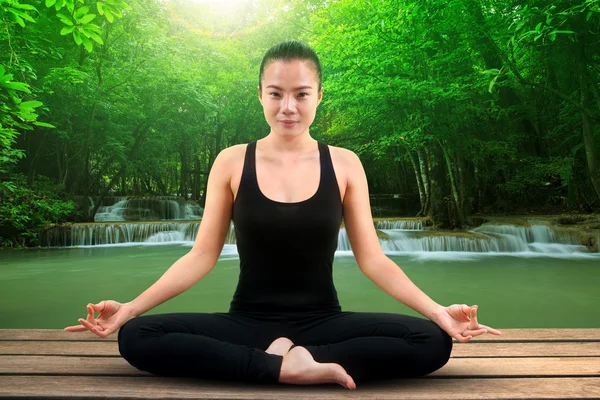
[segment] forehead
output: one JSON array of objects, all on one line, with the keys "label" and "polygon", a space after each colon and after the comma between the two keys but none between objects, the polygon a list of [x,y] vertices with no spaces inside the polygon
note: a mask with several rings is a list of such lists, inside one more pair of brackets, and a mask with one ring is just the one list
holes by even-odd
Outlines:
[{"label": "forehead", "polygon": [[300,60],[284,61],[278,60],[266,65],[263,76],[263,86],[274,85],[284,88],[287,86],[291,86],[310,85],[317,89],[317,77],[314,68],[310,62]]}]

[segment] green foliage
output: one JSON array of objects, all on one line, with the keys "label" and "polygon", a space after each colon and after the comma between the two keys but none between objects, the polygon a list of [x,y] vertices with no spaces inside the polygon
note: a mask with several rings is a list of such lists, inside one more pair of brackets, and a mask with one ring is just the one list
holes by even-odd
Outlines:
[{"label": "green foliage", "polygon": [[75,210],[74,202],[60,200],[61,188],[57,187],[51,179],[41,176],[31,188],[27,184],[26,177],[21,174],[12,174],[10,180],[2,183],[0,198],[0,247],[7,247],[34,246],[38,244],[38,233],[47,225],[61,221]]}]

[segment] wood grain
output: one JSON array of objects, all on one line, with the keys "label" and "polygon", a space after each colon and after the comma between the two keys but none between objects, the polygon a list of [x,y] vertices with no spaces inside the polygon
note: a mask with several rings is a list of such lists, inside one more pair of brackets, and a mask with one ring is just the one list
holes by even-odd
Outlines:
[{"label": "wood grain", "polygon": [[[429,376],[441,377],[490,376],[590,376],[600,377],[600,357],[578,358],[555,358],[520,358],[516,360],[509,358],[451,358],[447,364],[439,370]],[[140,371],[128,364],[125,359],[113,357],[76,357],[54,356],[11,356],[0,356],[0,374],[22,375],[51,374],[96,375],[147,375],[147,373]]]},{"label": "wood grain", "polygon": [[[555,341],[600,341],[600,328],[565,329],[546,328],[542,329],[499,329],[503,334],[498,336],[487,334],[476,337],[471,343],[482,341],[546,341],[550,340]],[[114,334],[106,338],[101,338],[89,332],[74,333],[68,332],[58,329],[0,329],[0,340],[53,340],[76,341],[116,341],[118,335]]]},{"label": "wood grain", "polygon": [[[600,342],[561,343],[557,342],[535,343],[505,343],[474,342],[470,343],[454,343],[451,357],[543,357],[552,356],[556,357],[569,356],[591,356],[600,357]],[[82,356],[120,356],[117,342],[101,342],[79,341],[58,342],[46,341],[0,341],[0,355],[59,355]]]},{"label": "wood grain", "polygon": [[30,399],[43,398],[67,399],[71,398],[88,399],[160,399],[164,400],[185,399],[276,399],[297,400],[310,398],[328,400],[355,399],[404,399],[408,400],[437,399],[477,400],[482,399],[588,399],[600,397],[600,378],[541,378],[519,379],[512,378],[502,379],[414,379],[398,381],[390,381],[358,385],[356,390],[350,391],[335,385],[301,386],[275,385],[269,386],[232,383],[214,383],[173,378],[140,377],[136,378],[116,377],[84,377],[0,376],[0,397],[9,396],[18,396]]}]

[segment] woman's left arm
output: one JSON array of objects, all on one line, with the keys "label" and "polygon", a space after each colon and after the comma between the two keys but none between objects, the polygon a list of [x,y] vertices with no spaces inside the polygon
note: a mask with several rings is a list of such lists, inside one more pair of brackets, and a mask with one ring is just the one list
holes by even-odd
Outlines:
[{"label": "woman's left arm", "polygon": [[444,308],[429,297],[410,280],[400,267],[387,257],[382,250],[375,229],[371,213],[367,181],[365,173],[359,158],[352,151],[344,151],[344,165],[346,173],[346,188],[343,201],[344,222],[351,246],[360,270],[372,281],[385,292],[399,301],[430,319],[435,320],[437,313],[441,312]]},{"label": "woman's left arm", "polygon": [[361,271],[382,290],[391,296],[439,325],[455,338],[462,341],[466,341],[476,335],[488,332],[496,334],[500,332],[477,323],[476,316],[477,306],[455,305],[445,307],[435,302],[414,284],[396,263],[389,259],[382,251],[372,219],[366,175],[359,159],[353,152],[347,150],[342,153],[346,179],[346,186],[343,201],[344,222],[353,252]]}]

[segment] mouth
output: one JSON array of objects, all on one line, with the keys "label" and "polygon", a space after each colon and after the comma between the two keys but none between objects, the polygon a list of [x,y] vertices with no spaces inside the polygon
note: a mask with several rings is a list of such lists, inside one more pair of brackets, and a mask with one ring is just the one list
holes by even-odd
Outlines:
[{"label": "mouth", "polygon": [[299,121],[289,120],[280,120],[279,122],[283,124],[283,125],[287,125],[290,126],[295,124]]}]

